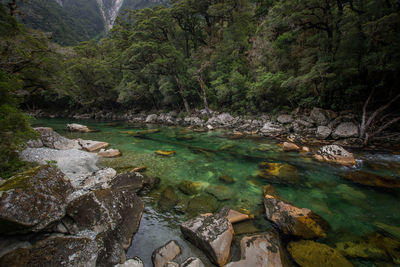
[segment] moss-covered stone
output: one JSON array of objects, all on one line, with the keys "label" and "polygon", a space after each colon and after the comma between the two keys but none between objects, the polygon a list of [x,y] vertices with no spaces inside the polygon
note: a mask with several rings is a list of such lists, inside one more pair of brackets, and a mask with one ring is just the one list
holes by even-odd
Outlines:
[{"label": "moss-covered stone", "polygon": [[201,183],[197,182],[195,182],[188,180],[183,180],[178,186],[179,190],[183,192],[185,194],[190,195],[194,195],[198,193],[201,189]]},{"label": "moss-covered stone", "polygon": [[206,213],[212,213],[216,211],[218,209],[219,205],[217,199],[211,195],[207,194],[202,194],[200,195],[195,197],[190,200],[188,205],[187,212],[190,214],[196,215]]},{"label": "moss-covered stone", "polygon": [[328,267],[333,267],[337,266],[344,267],[352,267],[353,265],[337,250],[327,245],[308,240],[303,240],[296,242],[290,242],[287,247],[289,252],[293,258],[300,266],[307,267],[323,266]]},{"label": "moss-covered stone", "polygon": [[159,198],[158,204],[159,208],[164,211],[168,211],[170,210],[178,203],[179,199],[173,187],[171,186],[167,186],[161,193],[160,200]]}]

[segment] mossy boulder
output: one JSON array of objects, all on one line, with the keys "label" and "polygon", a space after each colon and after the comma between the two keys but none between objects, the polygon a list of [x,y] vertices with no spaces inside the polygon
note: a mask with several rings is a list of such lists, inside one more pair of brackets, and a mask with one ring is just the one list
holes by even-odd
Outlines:
[{"label": "mossy boulder", "polygon": [[67,198],[73,189],[69,181],[59,169],[45,165],[27,171],[10,178],[0,186],[0,233],[4,234],[36,232],[41,230],[51,223],[60,219],[65,215],[65,211],[67,204]]},{"label": "mossy boulder", "polygon": [[299,182],[299,177],[298,172],[296,167],[289,164],[283,163],[278,163],[260,162],[259,167],[258,176],[262,178],[267,180],[272,183],[285,184],[295,184]]},{"label": "mossy boulder", "polygon": [[340,176],[343,178],[349,180],[355,183],[367,186],[375,187],[380,188],[400,188],[400,180],[399,180],[389,177],[380,176],[376,174],[370,172],[360,171],[353,171],[351,172],[345,173]]},{"label": "mossy boulder", "polygon": [[184,193],[185,194],[190,195],[194,195],[198,193],[201,189],[201,183],[199,182],[195,182],[188,180],[184,180],[178,185],[178,189]]},{"label": "mossy boulder", "polygon": [[308,240],[304,240],[296,242],[290,242],[287,247],[287,248],[292,257],[300,266],[307,267],[323,266],[330,267],[338,266],[343,267],[352,267],[353,265],[337,250],[324,244]]},{"label": "mossy boulder", "polygon": [[211,195],[207,194],[200,194],[190,200],[187,208],[187,212],[190,214],[200,214],[205,213],[214,212],[218,209],[219,205],[219,204],[216,198]]},{"label": "mossy boulder", "polygon": [[171,186],[167,186],[161,193],[158,203],[159,208],[164,211],[168,211],[170,210],[178,203],[179,199],[173,187]]}]

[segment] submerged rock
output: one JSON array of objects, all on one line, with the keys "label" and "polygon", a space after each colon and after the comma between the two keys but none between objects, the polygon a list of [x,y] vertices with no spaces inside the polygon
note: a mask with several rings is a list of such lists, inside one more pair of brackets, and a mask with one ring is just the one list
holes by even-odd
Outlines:
[{"label": "submerged rock", "polygon": [[154,251],[152,255],[152,259],[153,265],[155,267],[164,267],[165,265],[166,264],[174,259],[181,253],[181,249],[179,245],[176,240],[172,240],[167,243]]},{"label": "submerged rock", "polygon": [[261,235],[251,236],[247,236],[243,237],[240,243],[241,251],[241,260],[236,262],[231,262],[226,265],[226,267],[230,267],[255,266],[259,267],[282,266],[290,266],[288,258],[280,241],[279,235],[275,231],[271,231]]},{"label": "submerged rock", "polygon": [[228,184],[234,183],[235,181],[233,178],[227,175],[221,175],[220,177],[219,175],[219,180],[224,182]]},{"label": "submerged rock", "polygon": [[232,224],[235,223],[243,221],[250,219],[250,216],[247,214],[241,213],[235,210],[229,209],[228,213],[227,218]]},{"label": "submerged rock", "polygon": [[61,171],[56,168],[49,166],[40,166],[10,178],[0,186],[0,233],[6,234],[19,233],[25,233],[31,231],[36,232],[42,230],[51,223],[60,220],[65,214],[67,198],[72,191],[72,187],[68,180]]},{"label": "submerged rock", "polygon": [[178,186],[179,190],[188,195],[194,195],[200,192],[201,188],[201,183],[199,182],[195,182],[188,180],[183,180]]},{"label": "submerged rock", "polygon": [[95,267],[99,252],[98,247],[95,241],[87,237],[69,236],[53,236],[38,242],[30,248],[20,248],[13,251],[0,258],[0,266],[77,266]]},{"label": "submerged rock", "polygon": [[256,226],[253,220],[247,220],[245,221],[244,221],[236,223],[233,224],[234,231],[236,235],[249,234],[257,233],[259,232],[263,232],[258,228]]},{"label": "submerged rock", "polygon": [[171,186],[167,186],[161,193],[160,200],[159,198],[158,205],[161,210],[167,211],[172,209],[178,202],[179,201],[178,197],[175,192],[173,187]]},{"label": "submerged rock", "polygon": [[384,223],[379,222],[375,222],[374,224],[377,228],[377,229],[381,231],[386,235],[388,235],[398,240],[400,240],[400,227],[386,224]]},{"label": "submerged rock", "polygon": [[44,146],[51,148],[60,150],[75,149],[79,149],[82,147],[76,141],[72,140],[69,139],[62,136],[56,132],[51,128],[47,127],[39,127],[33,129],[38,132],[40,135],[40,139]]},{"label": "submerged rock", "polygon": [[314,158],[318,160],[318,161],[331,163],[344,165],[347,166],[352,166],[356,165],[356,162],[353,154],[347,151],[342,147],[337,145],[327,145],[319,149],[316,155],[314,155]]},{"label": "submerged rock", "polygon": [[311,239],[321,237],[326,237],[327,233],[330,229],[329,225],[323,218],[306,208],[298,208],[274,196],[268,195],[264,195],[264,205],[267,219],[276,224],[284,234],[305,238],[303,239]]},{"label": "submerged rock", "polygon": [[296,242],[290,242],[287,248],[293,259],[301,266],[307,267],[324,266],[332,266],[349,267],[353,266],[339,251],[324,244],[323,244],[308,240],[304,240]]},{"label": "submerged rock", "polygon": [[211,195],[207,194],[200,194],[190,200],[187,208],[187,212],[191,214],[198,214],[211,212],[215,212],[218,208],[219,205],[217,199]]},{"label": "submerged rock", "polygon": [[400,180],[399,180],[392,178],[380,176],[376,174],[368,172],[362,171],[355,171],[346,173],[340,175],[341,177],[356,183],[368,186],[376,187],[381,188],[400,188]]},{"label": "submerged rock", "polygon": [[229,259],[231,242],[232,242],[234,232],[231,224],[227,218],[222,214],[215,214],[217,215],[202,216],[202,215],[183,223],[180,227],[184,237],[199,248],[203,250],[209,259],[215,264],[219,266],[225,265]]},{"label": "submerged rock", "polygon": [[66,129],[69,131],[75,132],[88,133],[92,131],[93,130],[90,130],[87,126],[79,124],[74,123],[72,124],[67,124]]},{"label": "submerged rock", "polygon": [[293,166],[288,164],[276,163],[263,162],[259,164],[259,169],[258,176],[267,180],[270,182],[275,183],[287,183],[291,184],[299,182],[299,178],[298,173],[296,167]]},{"label": "submerged rock", "polygon": [[297,151],[301,150],[301,148],[295,144],[290,142],[284,142],[282,146],[283,151],[288,152],[293,151]]},{"label": "submerged rock", "polygon": [[154,152],[156,153],[156,154],[164,156],[171,156],[176,154],[176,152],[174,151],[168,151],[158,150]]},{"label": "submerged rock", "polygon": [[221,185],[215,185],[207,187],[206,192],[214,196],[219,200],[222,201],[231,199],[234,195],[234,193],[229,187]]}]

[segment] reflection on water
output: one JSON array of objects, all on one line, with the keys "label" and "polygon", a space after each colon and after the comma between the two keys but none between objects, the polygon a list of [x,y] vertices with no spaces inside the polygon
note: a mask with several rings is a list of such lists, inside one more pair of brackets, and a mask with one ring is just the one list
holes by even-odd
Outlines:
[{"label": "reflection on water", "polygon": [[[171,185],[177,188],[178,184],[184,180],[200,182],[204,185],[201,189],[200,195],[211,191],[208,187],[218,185],[229,188],[233,193],[218,202],[219,207],[226,206],[238,209],[246,209],[255,214],[257,227],[262,230],[270,227],[263,217],[262,196],[262,187],[272,181],[282,198],[300,207],[309,208],[323,217],[329,222],[333,230],[326,240],[321,240],[333,246],[335,243],[370,234],[378,230],[376,225],[383,223],[395,227],[400,227],[400,219],[399,190],[385,190],[362,186],[340,177],[340,174],[346,173],[355,169],[316,163],[310,156],[294,153],[282,153],[277,141],[263,138],[241,139],[229,138],[224,131],[198,133],[182,127],[164,127],[157,131],[151,131],[147,134],[132,134],[132,131],[138,131],[149,128],[144,125],[111,124],[94,122],[84,122],[87,126],[96,128],[100,132],[86,133],[67,133],[64,126],[72,121],[51,119],[52,120],[37,120],[36,125],[50,126],[60,133],[70,138],[79,138],[103,141],[110,143],[112,148],[118,148],[124,155],[119,158],[102,160],[101,164],[123,171],[142,166],[147,166],[147,174],[161,178],[160,189],[155,191],[146,199],[147,207],[142,224],[133,246],[128,253],[128,257],[139,256],[149,265],[151,251],[173,238],[184,243],[178,227],[179,223],[193,215],[175,211],[170,214],[160,214],[156,203],[165,187]],[[382,153],[374,154],[363,152],[355,152],[356,158],[360,159],[357,169],[399,179],[400,173],[400,156]],[[280,163],[290,165],[297,173],[296,183],[281,182],[277,179],[268,180],[257,176],[259,162]],[[176,189],[175,192],[181,205],[187,205],[194,196],[188,196]],[[176,151],[176,155],[168,157],[154,154],[156,150]],[[232,180],[228,183],[219,177],[223,176]],[[183,256],[188,256],[186,251]]]}]

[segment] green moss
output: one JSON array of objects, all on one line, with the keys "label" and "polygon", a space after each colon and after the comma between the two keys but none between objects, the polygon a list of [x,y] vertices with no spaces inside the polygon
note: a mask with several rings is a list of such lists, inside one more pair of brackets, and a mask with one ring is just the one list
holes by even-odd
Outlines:
[{"label": "green moss", "polygon": [[25,189],[29,187],[31,185],[27,182],[30,177],[31,177],[37,174],[37,173],[40,169],[44,167],[45,166],[39,166],[18,174],[10,178],[0,187],[0,191],[7,191],[13,189]]}]

